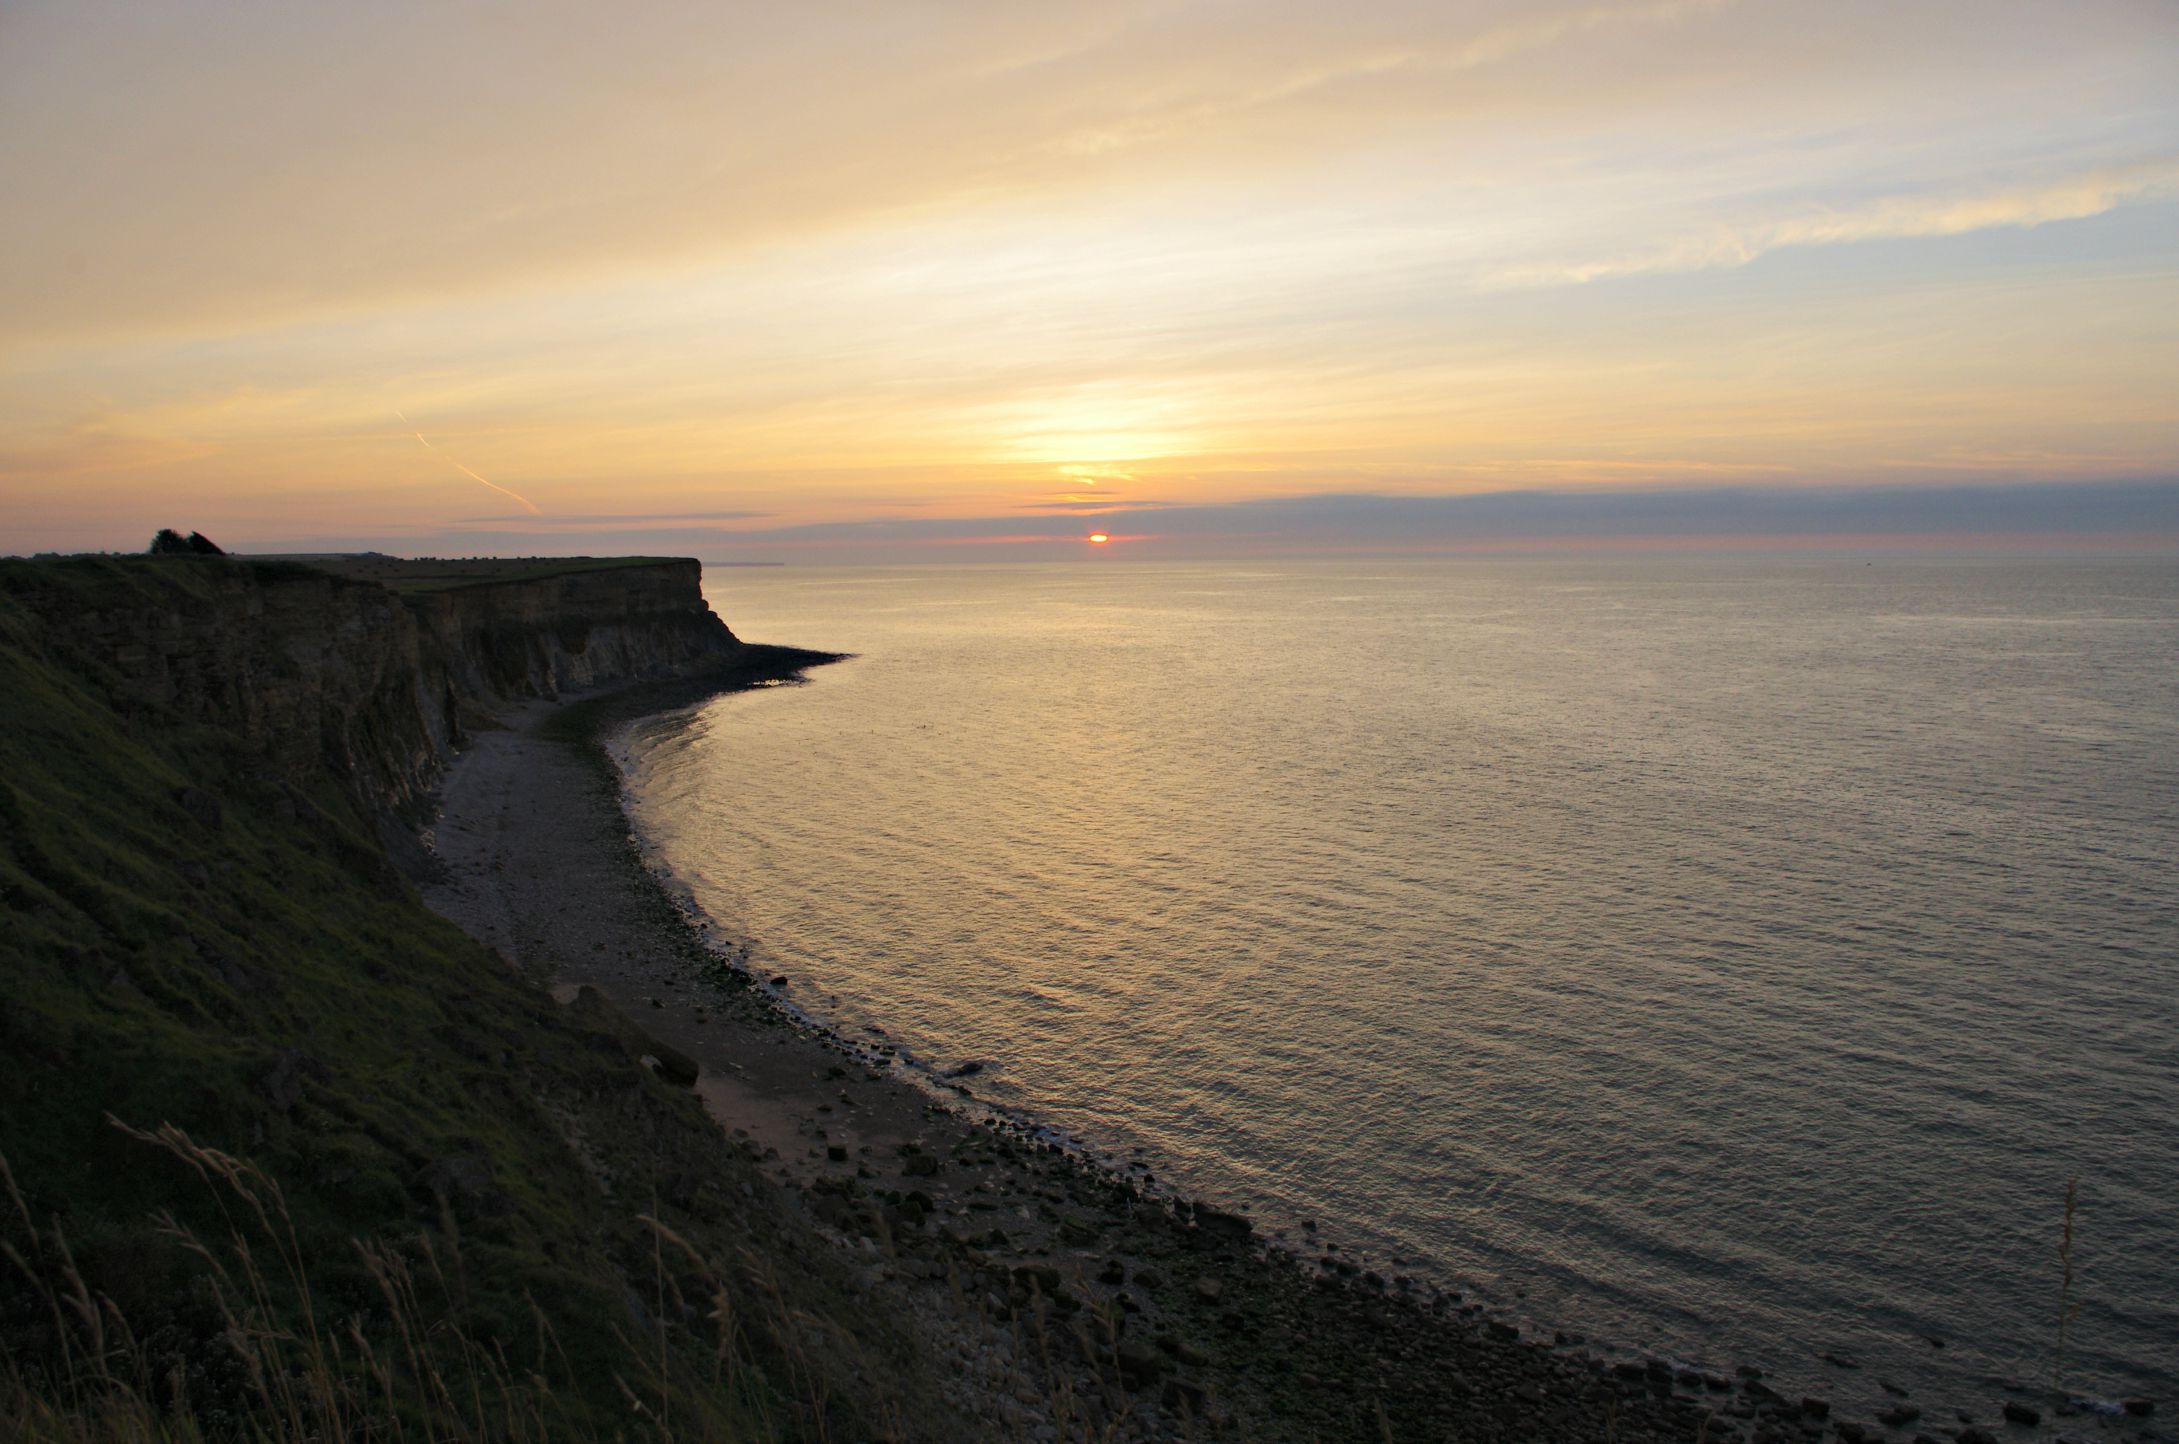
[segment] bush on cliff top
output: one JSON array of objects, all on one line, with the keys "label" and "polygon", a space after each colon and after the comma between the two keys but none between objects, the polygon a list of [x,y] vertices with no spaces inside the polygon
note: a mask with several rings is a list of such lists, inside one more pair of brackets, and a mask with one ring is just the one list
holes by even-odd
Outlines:
[{"label": "bush on cliff top", "polygon": [[171,528],[162,528],[155,535],[146,552],[151,555],[168,556],[176,555],[225,556],[225,551],[200,532],[193,531],[185,537]]}]

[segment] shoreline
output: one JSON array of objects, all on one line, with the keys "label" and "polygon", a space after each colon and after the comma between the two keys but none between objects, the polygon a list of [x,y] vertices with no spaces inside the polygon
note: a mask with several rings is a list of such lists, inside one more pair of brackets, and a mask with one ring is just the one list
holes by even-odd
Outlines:
[{"label": "shoreline", "polygon": [[[961,1405],[1013,1437],[1457,1438],[1618,1439],[1914,1439],[1914,1418],[1888,1428],[1831,1420],[1828,1405],[1778,1394],[1753,1370],[1706,1374],[1665,1361],[1598,1355],[1580,1335],[1535,1336],[1456,1293],[1373,1272],[1257,1235],[1250,1224],[1032,1119],[977,1100],[972,1088],[808,1013],[748,970],[635,835],[606,739],[617,729],[731,690],[778,682],[834,657],[778,651],[737,679],[631,689],[515,709],[506,730],[485,734],[448,769],[433,843],[448,876],[426,887],[427,901],[570,1003],[592,990],[680,1056],[713,1118],[762,1156],[764,1172],[870,1264],[919,1322],[962,1345]],[[1043,1355],[1041,1410],[989,1362]],[[1941,1438],[2035,1437],[1993,1419],[1943,1424]]]}]

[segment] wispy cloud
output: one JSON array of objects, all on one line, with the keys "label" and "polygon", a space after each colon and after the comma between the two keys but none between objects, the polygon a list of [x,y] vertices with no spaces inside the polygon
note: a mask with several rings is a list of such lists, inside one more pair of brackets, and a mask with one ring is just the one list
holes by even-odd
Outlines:
[{"label": "wispy cloud", "polygon": [[1404,72],[1446,78],[1548,48],[1570,38],[1608,29],[1673,23],[1738,4],[1738,0],[1639,0],[1635,3],[1592,5],[1556,10],[1536,5],[1535,13],[1428,44],[1367,48],[1182,102],[1144,108],[1137,113],[1063,134],[1048,147],[1063,154],[1095,155],[1139,145],[1256,111],[1270,110],[1325,92]]},{"label": "wispy cloud", "polygon": [[1062,511],[1081,513],[1098,513],[1158,509],[1174,504],[1169,502],[1146,499],[1113,497],[1096,499],[1069,499],[1027,503],[1027,509]]},{"label": "wispy cloud", "polygon": [[[604,513],[555,515],[540,519],[555,528],[608,530],[617,528],[674,525],[698,525],[715,522],[757,520],[772,517],[774,513],[758,510],[709,510],[703,511],[610,514]],[[505,516],[457,518],[449,525],[504,525]]]},{"label": "wispy cloud", "polygon": [[1501,267],[1489,276],[1489,284],[1506,288],[1573,285],[1638,274],[1740,267],[1783,248],[1848,244],[1883,239],[1956,236],[1990,229],[2027,228],[2102,215],[2126,203],[2179,196],[2179,158],[2161,158],[2133,166],[2101,169],[2048,182],[1966,193],[1893,195],[1849,206],[1816,208],[1753,224],[1726,224],[1646,249],[1583,260],[1515,263]]}]

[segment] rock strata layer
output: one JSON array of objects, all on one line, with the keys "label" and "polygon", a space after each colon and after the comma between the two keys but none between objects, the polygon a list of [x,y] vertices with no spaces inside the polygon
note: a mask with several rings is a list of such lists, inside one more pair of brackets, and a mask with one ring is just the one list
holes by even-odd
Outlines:
[{"label": "rock strata layer", "polygon": [[[344,573],[340,566],[190,557],[160,563],[185,578],[185,587],[128,585],[128,571],[93,559],[19,571],[9,579],[59,648],[104,669],[107,689],[120,709],[234,732],[282,773],[296,779],[326,768],[364,805],[408,814],[431,789],[452,754],[505,703],[613,683],[696,675],[731,661],[742,645],[702,598],[699,563],[691,558],[536,563],[429,589],[405,588],[407,563],[379,560],[367,578]],[[95,590],[71,584],[69,568],[110,570]]]}]

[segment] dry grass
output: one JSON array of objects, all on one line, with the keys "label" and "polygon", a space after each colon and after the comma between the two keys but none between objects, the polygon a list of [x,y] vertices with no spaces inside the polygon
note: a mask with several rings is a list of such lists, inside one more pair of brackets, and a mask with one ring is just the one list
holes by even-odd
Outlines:
[{"label": "dry grass", "polygon": [[2063,1396],[2069,1327],[2081,1309],[2072,1299],[2074,1279],[2074,1246],[2078,1193],[2078,1177],[2068,1178],[2064,1200],[2062,1237],[2058,1252],[2061,1274],[2052,1385],[2053,1392]]},{"label": "dry grass", "polygon": [[[171,1124],[146,1133],[110,1119],[126,1135],[170,1154],[211,1190],[228,1233],[212,1242],[165,1213],[152,1220],[155,1232],[194,1261],[197,1287],[217,1311],[220,1343],[241,1366],[245,1397],[226,1401],[192,1398],[181,1368],[158,1369],[115,1303],[89,1288],[58,1221],[36,1221],[2,1155],[0,1173],[12,1214],[0,1254],[23,1279],[48,1325],[45,1357],[0,1359],[0,1435],[29,1444],[185,1444],[232,1438],[280,1444],[545,1444],[550,1441],[770,1440],[784,1436],[768,1405],[781,1381],[763,1379],[748,1353],[744,1309],[771,1339],[798,1339],[815,1327],[775,1285],[738,1305],[721,1272],[681,1235],[649,1215],[641,1216],[655,1243],[651,1338],[618,1332],[625,1356],[615,1375],[627,1414],[603,1423],[571,1401],[573,1372],[546,1311],[531,1300],[534,1336],[524,1341],[476,1337],[459,1322],[464,1281],[458,1236],[444,1219],[440,1244],[420,1233],[407,1248],[360,1240],[354,1244],[384,1307],[369,1317],[325,1318],[312,1289],[312,1271],[278,1183],[250,1162],[197,1143]],[[810,1359],[789,1348],[787,1393],[801,1405],[794,1435],[825,1439],[825,1392]],[[711,1326],[711,1346],[698,1357],[668,1339],[667,1318],[683,1316],[696,1302]],[[765,1278],[763,1261],[749,1258],[741,1276]],[[700,1280],[705,1298],[685,1298],[687,1279]]]}]

